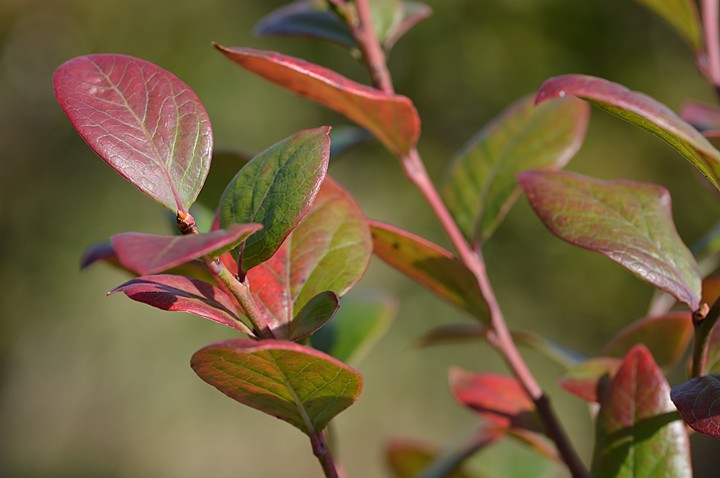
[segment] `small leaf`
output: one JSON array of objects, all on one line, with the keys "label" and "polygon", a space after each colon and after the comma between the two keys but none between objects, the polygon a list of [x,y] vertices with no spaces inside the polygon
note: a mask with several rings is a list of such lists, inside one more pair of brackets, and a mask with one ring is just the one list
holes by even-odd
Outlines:
[{"label": "small leaf", "polygon": [[672,312],[660,316],[644,318],[623,329],[603,348],[602,355],[614,357],[623,357],[634,345],[643,344],[649,349],[659,366],[663,368],[670,368],[681,359],[693,334],[693,327],[690,312]]},{"label": "small leaf", "polygon": [[632,349],[626,356],[602,399],[597,421],[596,443],[592,461],[591,478],[622,478],[656,476],[680,478],[692,476],[687,432],[670,399],[670,387],[647,349],[641,345]]},{"label": "small leaf", "polygon": [[146,61],[122,55],[99,54],[75,58],[60,66],[54,76],[55,93],[60,105],[78,132],[93,150],[109,165],[140,190],[174,212],[178,210],[186,212],[198,195],[210,166],[210,155],[212,148],[212,132],[208,116],[197,95],[183,82],[167,71]]},{"label": "small leaf", "polygon": [[206,255],[216,257],[248,238],[253,233],[263,227],[257,224],[234,224],[225,229],[202,234],[194,234],[182,236],[164,236],[139,233],[124,233],[116,235],[111,238],[112,246],[116,252],[120,263],[126,268],[142,275],[147,275],[161,272]]},{"label": "small leaf", "polygon": [[605,255],[648,283],[671,294],[694,310],[698,308],[701,295],[701,277],[697,263],[677,233],[672,219],[670,195],[666,189],[657,185],[624,180],[602,181],[567,172],[533,171],[519,174],[518,178],[532,207],[550,231],[567,242]]},{"label": "small leaf", "polygon": [[112,290],[109,294],[123,292],[126,296],[135,301],[147,304],[162,310],[187,312],[236,329],[250,335],[250,330],[242,321],[238,313],[238,307],[236,301],[220,289],[206,282],[185,277],[172,275],[152,275],[139,277],[126,282]]},{"label": "small leaf", "polygon": [[678,31],[697,53],[701,52],[703,48],[703,44],[700,20],[695,2],[691,0],[637,0],[637,1],[656,13],[671,25]]},{"label": "small leaf", "polygon": [[249,238],[240,251],[240,270],[245,272],[272,257],[286,238],[308,212],[313,202],[326,173],[329,159],[329,126],[302,131],[272,146],[256,156],[241,169],[228,185],[221,198],[219,215],[221,228],[231,224],[258,223],[264,225],[263,229]]},{"label": "small leaf", "polygon": [[479,288],[477,280],[471,271],[446,250],[424,239],[396,227],[371,220],[370,224],[374,245],[374,253],[384,261],[435,293],[442,298],[468,312],[485,323],[489,321],[488,307]]},{"label": "small leaf", "polygon": [[218,45],[214,45],[224,55],[244,68],[261,76],[300,95],[305,96],[338,112],[372,132],[389,149],[400,155],[406,154],[416,145],[420,132],[420,121],[413,103],[406,97],[398,95],[388,95],[362,84],[353,81],[330,70],[303,60],[273,52],[242,48],[228,48]]},{"label": "small leaf", "polygon": [[570,393],[586,401],[593,403],[599,403],[603,394],[611,379],[615,374],[621,363],[620,359],[605,357],[599,357],[588,360],[569,369],[567,372],[559,381],[560,386]]},{"label": "small leaf", "polygon": [[339,298],[333,291],[327,291],[319,294],[309,300],[290,323],[289,339],[295,341],[310,335],[324,325],[327,321],[331,320],[339,308]]},{"label": "small leaf", "polygon": [[384,43],[403,18],[403,8],[401,0],[368,0],[374,32],[380,43]]},{"label": "small leaf", "polygon": [[403,1],[402,6],[403,12],[402,19],[387,33],[384,45],[385,50],[389,51],[399,39],[415,26],[419,23],[432,15],[432,10],[429,6],[419,2],[411,1]]},{"label": "small leaf", "polygon": [[445,202],[468,240],[483,243],[492,235],[516,200],[519,188],[515,177],[517,173],[534,168],[560,169],[566,165],[579,149],[584,138],[589,116],[589,106],[574,98],[566,98],[535,106],[531,97],[524,97],[510,106],[464,146],[451,164],[441,190]]},{"label": "small leaf", "polygon": [[397,311],[397,304],[392,298],[383,294],[378,293],[350,296],[341,299],[341,306],[337,314],[323,327],[311,336],[310,342],[313,347],[326,353],[346,363],[357,363],[388,328]]},{"label": "small leaf", "polygon": [[330,133],[331,146],[330,149],[330,159],[334,160],[359,145],[374,139],[374,136],[366,129],[353,126],[334,126]]},{"label": "small leaf", "polygon": [[[397,440],[388,444],[385,451],[387,463],[395,478],[418,478],[425,469],[432,464],[435,459],[439,456],[441,452],[436,446],[415,441],[403,440]],[[444,476],[448,478],[468,478],[472,477],[461,470],[455,470]]]},{"label": "small leaf", "polygon": [[684,104],[680,112],[680,117],[701,132],[710,131],[716,131],[720,130],[720,108],[714,105],[690,101]]},{"label": "small leaf", "polygon": [[337,360],[321,352],[292,342],[273,340],[256,341],[241,339],[235,339],[210,345],[193,354],[191,365],[200,378],[234,400],[290,423],[308,435],[316,434],[323,430],[334,417],[354,403],[360,394],[363,381],[361,374]]},{"label": "small leaf", "polygon": [[720,152],[711,145],[706,138],[667,107],[647,95],[630,90],[621,85],[599,78],[580,75],[567,75],[550,79],[541,86],[536,99],[538,104],[551,99],[570,95],[579,97],[627,121],[643,128],[667,142],[694,165],[716,187],[720,189]]},{"label": "small leaf", "polygon": [[672,388],[671,395],[672,400],[686,423],[696,431],[720,439],[720,374],[696,377]]}]

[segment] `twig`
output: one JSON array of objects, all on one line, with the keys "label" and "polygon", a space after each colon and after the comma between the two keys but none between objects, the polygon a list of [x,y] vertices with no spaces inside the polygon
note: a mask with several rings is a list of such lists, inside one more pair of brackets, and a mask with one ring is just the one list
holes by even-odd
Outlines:
[{"label": "twig", "polygon": [[323,432],[319,432],[310,436],[313,452],[318,459],[324,471],[326,478],[340,478],[340,477],[336,468],[332,454],[324,435]]}]

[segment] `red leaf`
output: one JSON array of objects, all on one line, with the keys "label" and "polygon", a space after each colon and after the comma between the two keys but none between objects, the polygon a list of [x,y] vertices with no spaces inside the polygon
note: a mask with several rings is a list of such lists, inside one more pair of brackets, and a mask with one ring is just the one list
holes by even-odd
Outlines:
[{"label": "red leaf", "polygon": [[683,419],[690,427],[699,432],[720,439],[720,374],[696,377],[673,388],[671,394],[672,399]]},{"label": "red leaf", "polygon": [[567,391],[580,398],[589,402],[595,403],[599,403],[605,389],[613,376],[620,365],[620,359],[602,357],[587,360],[587,361],[569,369],[568,371],[559,381],[560,386]]},{"label": "red leaf", "polygon": [[228,48],[216,44],[215,47],[227,57],[244,68],[294,92],[318,102],[346,116],[369,130],[391,150],[401,155],[408,153],[415,145],[420,135],[420,121],[413,103],[406,97],[398,95],[388,95],[362,84],[353,81],[321,66],[309,63],[303,60],[274,52],[257,50],[248,48]]}]

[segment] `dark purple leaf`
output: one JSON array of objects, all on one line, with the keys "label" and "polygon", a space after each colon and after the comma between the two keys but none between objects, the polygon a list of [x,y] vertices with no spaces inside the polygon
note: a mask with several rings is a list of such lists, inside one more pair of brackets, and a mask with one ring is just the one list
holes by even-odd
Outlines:
[{"label": "dark purple leaf", "polygon": [[692,428],[698,432],[720,439],[720,375],[715,374],[696,377],[673,388],[671,394],[672,400],[686,423]]}]

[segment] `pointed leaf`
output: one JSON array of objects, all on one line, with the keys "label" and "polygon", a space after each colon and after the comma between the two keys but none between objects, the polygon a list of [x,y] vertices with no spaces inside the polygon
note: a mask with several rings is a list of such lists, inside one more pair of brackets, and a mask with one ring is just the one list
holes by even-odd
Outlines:
[{"label": "pointed leaf", "polygon": [[176,275],[153,275],[140,277],[131,280],[112,290],[109,294],[124,292],[126,296],[135,301],[147,304],[162,310],[187,312],[236,329],[250,336],[250,329],[244,325],[238,313],[238,307],[236,302],[222,290],[206,282]]},{"label": "pointed leaf", "polygon": [[407,154],[415,145],[420,135],[420,121],[413,103],[406,97],[398,95],[388,95],[362,84],[357,83],[330,70],[303,60],[273,52],[242,48],[228,48],[218,45],[214,45],[228,58],[246,69],[294,92],[318,102],[344,115],[370,131],[389,149],[400,155]]},{"label": "pointed leaf", "polygon": [[264,226],[262,230],[251,236],[241,249],[241,270],[245,272],[270,258],[310,209],[326,173],[329,159],[329,126],[302,131],[272,146],[256,156],[240,170],[227,187],[221,198],[219,215],[221,228],[231,224],[258,223]]},{"label": "pointed leaf", "polygon": [[694,310],[698,308],[701,295],[701,277],[697,263],[677,233],[671,216],[671,199],[668,191],[661,186],[625,180],[603,181],[565,172],[535,171],[520,174],[518,178],[532,207],[544,223],[555,235],[572,244],[603,254],[652,285],[671,294]]},{"label": "pointed leaf", "polygon": [[656,135],[668,143],[693,164],[720,190],[720,152],[711,145],[706,138],[667,107],[647,95],[630,90],[623,86],[600,78],[580,75],[567,75],[550,79],[542,85],[536,99],[538,104],[553,98],[569,96],[576,96],[589,102]]},{"label": "pointed leaf", "polygon": [[402,1],[403,14],[401,21],[396,24],[388,33],[385,40],[384,45],[385,50],[389,51],[402,36],[419,23],[432,15],[432,10],[429,6],[419,2],[411,1]]},{"label": "pointed leaf", "polygon": [[374,253],[384,261],[435,293],[442,298],[468,312],[485,323],[489,321],[488,307],[479,288],[477,280],[471,271],[446,250],[424,239],[396,227],[371,220],[370,225],[374,243]]},{"label": "pointed leaf", "polygon": [[697,53],[701,52],[703,48],[703,44],[700,20],[696,5],[693,0],[637,0],[637,1],[656,13],[676,29],[692,47]]},{"label": "pointed leaf", "polygon": [[137,188],[174,212],[178,210],[186,212],[197,197],[209,169],[212,146],[212,132],[208,116],[197,95],[183,82],[167,71],[146,61],[122,55],[101,54],[75,58],[60,66],[54,76],[55,94],[60,104],[75,128],[96,154]]},{"label": "pointed leaf", "polygon": [[[415,441],[403,440],[397,440],[390,443],[386,446],[386,460],[395,478],[416,478],[420,477],[422,472],[440,455],[440,451],[436,446]],[[453,470],[448,474],[442,475],[448,478],[468,478],[472,477],[461,470]]]},{"label": "pointed leaf", "polygon": [[613,357],[623,357],[634,346],[638,344],[644,344],[651,352],[659,366],[663,368],[670,368],[681,359],[690,341],[694,330],[690,313],[686,312],[672,312],[660,316],[644,318],[632,324],[621,331],[603,348],[602,354]]},{"label": "pointed leaf", "polygon": [[682,478],[692,476],[687,432],[670,399],[670,387],[647,349],[640,345],[632,349],[626,356],[602,399],[601,406],[597,419],[596,443],[592,461],[591,474],[593,478],[614,478],[662,476]]},{"label": "pointed leaf", "polygon": [[323,326],[327,321],[331,320],[339,308],[339,297],[333,292],[327,291],[319,294],[309,300],[290,323],[289,332],[289,336],[290,340],[298,340],[308,336]]},{"label": "pointed leaf", "polygon": [[236,339],[210,345],[193,354],[191,365],[200,378],[234,400],[290,423],[308,435],[316,434],[323,430],[334,417],[354,403],[360,395],[363,381],[361,374],[337,360],[321,352],[292,342],[273,340],[256,341]]},{"label": "pointed leaf", "polygon": [[562,169],[578,150],[584,138],[589,116],[589,106],[574,98],[567,98],[534,106],[532,97],[526,97],[515,102],[467,143],[452,162],[441,190],[444,200],[467,239],[481,243],[486,241],[499,225],[517,198],[519,188],[515,177],[517,173],[534,168]]},{"label": "pointed leaf", "polygon": [[390,297],[380,293],[346,297],[341,300],[341,306],[338,312],[329,323],[312,335],[310,342],[313,347],[326,353],[346,363],[357,363],[386,331],[395,315],[397,308],[397,303]]},{"label": "pointed leaf", "polygon": [[128,269],[142,275],[147,275],[157,273],[207,255],[217,257],[228,249],[236,246],[262,227],[257,224],[231,224],[228,228],[203,234],[194,234],[182,236],[164,236],[139,233],[124,233],[113,236],[111,242],[121,264]]},{"label": "pointed leaf", "polygon": [[696,431],[720,439],[720,374],[697,377],[672,388],[671,395],[672,400],[686,423]]},{"label": "pointed leaf", "polygon": [[603,357],[599,357],[588,360],[569,369],[567,372],[559,381],[560,386],[570,393],[586,401],[593,403],[599,403],[604,391],[609,384],[611,379],[615,374],[620,365],[620,360],[615,358]]}]

